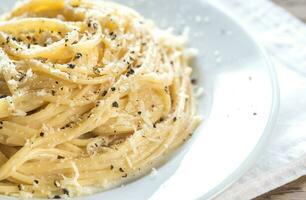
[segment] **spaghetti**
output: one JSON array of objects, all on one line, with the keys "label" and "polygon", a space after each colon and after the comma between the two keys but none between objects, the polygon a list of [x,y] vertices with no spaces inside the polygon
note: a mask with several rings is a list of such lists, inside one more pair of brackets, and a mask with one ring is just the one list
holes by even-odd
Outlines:
[{"label": "spaghetti", "polygon": [[188,65],[190,57],[185,46],[186,39],[182,36],[174,36],[169,32],[156,28],[153,23],[143,18],[136,12],[126,7],[112,3],[75,0],[29,0],[17,6],[0,21],[0,191],[4,195],[57,198],[83,195],[95,188],[110,188],[132,179],[148,171],[190,136],[199,122],[199,118],[195,116],[190,79],[191,69]]}]

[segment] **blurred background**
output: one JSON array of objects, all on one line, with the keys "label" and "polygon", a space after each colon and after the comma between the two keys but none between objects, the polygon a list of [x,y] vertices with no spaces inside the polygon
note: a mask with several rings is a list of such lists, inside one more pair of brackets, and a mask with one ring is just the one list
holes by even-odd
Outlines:
[{"label": "blurred background", "polygon": [[275,3],[281,6],[291,13],[292,14],[293,14],[297,17],[305,22],[306,22],[306,0],[273,0]]},{"label": "blurred background", "polygon": [[[306,176],[305,176],[291,183],[285,185],[259,197],[254,200],[305,200],[306,198]],[[272,0],[273,2],[282,7],[295,16],[301,20],[306,23],[306,0]]]}]

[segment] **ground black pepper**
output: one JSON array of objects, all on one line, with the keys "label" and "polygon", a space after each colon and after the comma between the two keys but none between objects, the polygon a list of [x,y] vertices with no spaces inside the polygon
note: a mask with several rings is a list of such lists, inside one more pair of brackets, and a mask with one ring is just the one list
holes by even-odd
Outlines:
[{"label": "ground black pepper", "polygon": [[191,79],[191,83],[194,85],[197,84],[197,79]]},{"label": "ground black pepper", "polygon": [[5,98],[8,96],[6,95],[2,95],[1,94],[0,99]]},{"label": "ground black pepper", "polygon": [[118,101],[117,103],[116,101],[112,103],[112,107],[114,107],[118,108],[119,106]]},{"label": "ground black pepper", "polygon": [[80,53],[76,53],[75,58],[73,59],[78,59],[82,57],[82,54]]},{"label": "ground black pepper", "polygon": [[58,154],[57,159],[64,159],[66,157],[64,157],[60,155],[59,156]]},{"label": "ground black pepper", "polygon": [[106,96],[107,92],[105,89],[102,93],[102,96]]},{"label": "ground black pepper", "polygon": [[63,190],[63,194],[65,194],[65,195],[69,196],[69,191],[68,190],[64,188]]},{"label": "ground black pepper", "polygon": [[73,69],[75,68],[75,64],[70,63],[66,65],[68,65],[68,68]]}]

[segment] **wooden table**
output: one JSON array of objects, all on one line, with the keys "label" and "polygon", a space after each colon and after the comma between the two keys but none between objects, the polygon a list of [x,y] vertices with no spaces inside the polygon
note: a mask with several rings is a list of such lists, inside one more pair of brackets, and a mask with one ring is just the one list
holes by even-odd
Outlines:
[{"label": "wooden table", "polygon": [[[306,200],[306,176],[305,176],[293,182],[281,187],[274,190],[255,199],[253,200]],[[306,0],[273,0],[275,3],[281,6],[294,15],[305,22],[306,24]]]}]

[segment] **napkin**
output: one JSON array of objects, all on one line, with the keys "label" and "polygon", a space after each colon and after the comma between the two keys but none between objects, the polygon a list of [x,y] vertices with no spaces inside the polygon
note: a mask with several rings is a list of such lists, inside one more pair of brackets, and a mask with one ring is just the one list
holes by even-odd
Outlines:
[{"label": "napkin", "polygon": [[238,0],[217,0],[212,3],[241,23],[253,36],[262,47],[264,47],[274,63],[276,71],[278,76],[280,89],[280,108],[278,120],[272,134],[272,137],[265,150],[253,166],[248,172],[235,183],[215,198],[218,200],[240,200],[251,199],[272,190],[296,179],[306,174],[306,25],[269,0],[256,0],[252,1]]}]

